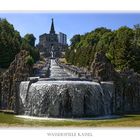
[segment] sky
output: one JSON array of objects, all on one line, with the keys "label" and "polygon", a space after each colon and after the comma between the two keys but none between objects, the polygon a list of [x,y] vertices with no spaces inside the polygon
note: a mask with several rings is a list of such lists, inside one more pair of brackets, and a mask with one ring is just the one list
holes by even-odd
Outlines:
[{"label": "sky", "polygon": [[39,38],[40,35],[44,33],[49,33],[51,24],[51,20],[53,17],[54,21],[54,24],[56,33],[62,32],[66,34],[68,39],[68,44],[70,43],[70,39],[76,34],[84,34],[93,30],[99,27],[105,27],[110,29],[115,30],[122,26],[127,26],[133,29],[133,25],[138,24],[140,24],[140,13],[0,13],[0,18],[6,18],[14,27],[17,31],[19,31],[22,38],[25,34],[30,33],[34,34],[36,38],[36,44],[38,44]]}]

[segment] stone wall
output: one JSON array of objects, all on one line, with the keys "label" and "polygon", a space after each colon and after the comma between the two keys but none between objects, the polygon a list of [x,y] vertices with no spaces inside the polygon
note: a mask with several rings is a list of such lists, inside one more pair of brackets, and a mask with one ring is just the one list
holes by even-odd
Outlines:
[{"label": "stone wall", "polygon": [[22,81],[27,80],[27,76],[28,78],[31,72],[31,68],[26,62],[27,56],[29,56],[29,53],[27,51],[23,50],[18,54],[17,54],[14,60],[10,65],[8,69],[1,75],[0,80],[0,109],[3,110],[14,110],[15,108],[16,95],[18,84],[19,83]]}]

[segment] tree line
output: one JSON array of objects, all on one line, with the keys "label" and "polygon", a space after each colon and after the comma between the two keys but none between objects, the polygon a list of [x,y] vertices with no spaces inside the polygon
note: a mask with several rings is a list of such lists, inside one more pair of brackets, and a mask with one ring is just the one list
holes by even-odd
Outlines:
[{"label": "tree line", "polygon": [[107,57],[111,62],[114,66],[116,70],[121,71],[125,70],[126,69],[133,69],[137,72],[140,73],[140,25],[138,24],[132,28],[126,27],[128,26],[123,26],[116,30],[113,30],[102,27],[101,28],[97,28],[94,30],[83,35],[78,34],[73,36],[70,41],[71,41],[71,45],[70,46],[67,50],[65,55],[66,59],[68,62],[79,67],[84,67],[90,70],[91,62],[92,64],[95,54],[95,53],[100,51],[104,52]]},{"label": "tree line", "polygon": [[1,19],[0,17],[0,68],[8,68],[10,64],[14,59],[16,54],[20,52],[22,49],[26,50],[30,52],[30,56],[29,61],[30,64],[36,62],[38,59],[39,61],[39,52],[38,48],[35,47],[35,39],[36,39],[33,34],[27,34],[23,37],[21,37],[19,32],[16,30],[15,30],[13,25],[9,23],[6,19]]}]

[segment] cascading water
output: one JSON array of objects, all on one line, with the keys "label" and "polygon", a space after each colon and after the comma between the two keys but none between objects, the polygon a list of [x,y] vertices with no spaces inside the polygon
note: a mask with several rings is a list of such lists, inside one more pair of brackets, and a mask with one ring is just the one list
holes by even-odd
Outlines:
[{"label": "cascading water", "polygon": [[76,78],[78,76],[73,75],[64,69],[59,66],[58,65],[55,60],[56,59],[51,59],[50,70],[50,78],[61,78],[59,79],[64,78],[74,78],[75,77]]},{"label": "cascading water", "polygon": [[[21,82],[20,87],[20,105],[22,114],[33,116],[59,117],[82,117],[100,115],[108,115],[112,113],[112,107],[113,89],[113,83],[103,83],[100,85],[99,83],[87,81],[65,81],[61,80],[55,81],[41,81],[41,80],[34,83],[30,83],[29,81],[23,82]],[[68,73],[63,69],[58,66],[54,59],[51,60],[50,73],[50,78],[55,78],[74,77]]]}]

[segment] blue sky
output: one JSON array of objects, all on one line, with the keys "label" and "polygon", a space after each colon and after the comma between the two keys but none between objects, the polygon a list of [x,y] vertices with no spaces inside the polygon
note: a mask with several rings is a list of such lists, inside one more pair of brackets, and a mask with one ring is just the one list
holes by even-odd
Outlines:
[{"label": "blue sky", "polygon": [[36,43],[38,43],[38,39],[41,34],[49,32],[51,23],[51,18],[54,18],[54,21],[56,33],[61,32],[66,33],[68,38],[68,42],[71,37],[76,34],[83,34],[92,30],[93,30],[98,27],[105,27],[113,30],[117,29],[122,26],[127,26],[133,28],[133,25],[140,23],[140,13],[0,13],[0,17],[2,18],[6,18],[10,23],[14,25],[15,29],[19,31],[21,35],[22,36],[23,36],[27,33],[32,33],[35,35],[36,39]]}]

